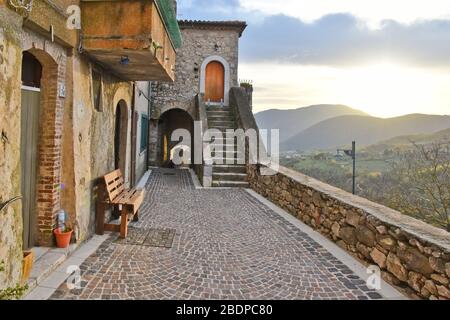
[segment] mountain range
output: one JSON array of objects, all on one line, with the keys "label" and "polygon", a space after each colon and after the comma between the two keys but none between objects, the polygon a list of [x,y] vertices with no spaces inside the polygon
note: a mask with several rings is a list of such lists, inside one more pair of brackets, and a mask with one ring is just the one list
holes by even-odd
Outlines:
[{"label": "mountain range", "polygon": [[359,147],[373,144],[400,136],[423,134],[430,134],[450,127],[450,116],[418,114],[412,114],[388,119],[372,117],[361,111],[342,105],[319,105],[291,110],[268,110],[255,115],[258,126],[265,129],[280,129],[280,151],[297,150],[307,151],[314,150],[330,150],[342,146],[349,146],[354,139]]},{"label": "mountain range", "polygon": [[368,114],[344,105],[338,105],[322,104],[290,110],[283,110],[273,109],[260,112],[255,115],[255,118],[260,129],[280,129],[280,141],[285,141],[302,131],[322,121],[336,117],[346,115],[357,115],[368,116]]},{"label": "mountain range", "polygon": [[373,144],[364,148],[364,151],[371,153],[380,153],[388,149],[394,149],[398,148],[407,149],[411,149],[413,142],[419,144],[426,144],[431,143],[437,141],[450,141],[450,128],[433,133],[429,134],[423,134],[405,135],[396,137]]}]

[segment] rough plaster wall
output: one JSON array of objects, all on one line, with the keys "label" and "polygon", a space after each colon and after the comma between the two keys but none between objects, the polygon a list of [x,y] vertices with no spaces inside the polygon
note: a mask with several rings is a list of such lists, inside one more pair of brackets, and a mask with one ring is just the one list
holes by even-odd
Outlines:
[{"label": "rough plaster wall", "polygon": [[[194,97],[198,94],[200,85],[200,75],[202,62],[208,57],[214,55],[220,56],[227,60],[230,66],[230,87],[237,86],[238,78],[238,49],[239,35],[237,31],[216,30],[182,29],[183,43],[182,47],[177,51],[176,70],[176,79],[173,84],[165,83],[155,83],[152,88],[153,90],[154,107],[161,114],[168,110],[175,108],[179,108],[189,112],[194,119],[195,117],[195,108]],[[218,45],[218,50],[214,49],[216,44]],[[193,70],[197,67],[198,71]]]},{"label": "rough plaster wall", "polygon": [[[94,109],[93,104],[91,85],[90,66],[88,61],[78,56],[74,60],[74,116],[73,121],[75,160],[76,204],[77,218],[80,229],[80,239],[84,239],[94,233],[95,219],[95,194],[94,185],[97,179],[109,172],[114,170],[114,131],[115,111],[117,104],[120,100],[126,101],[129,107],[133,88],[130,83],[119,83],[106,73],[102,73],[103,87],[102,103],[103,111],[99,112]],[[127,172],[129,172],[129,155],[127,155]],[[129,129],[131,124],[129,119]]]},{"label": "rough plaster wall", "polygon": [[74,163],[75,159],[74,152],[74,131],[72,130],[73,126],[72,126],[74,117],[73,96],[73,54],[67,58],[66,81],[66,96],[64,108],[63,128],[65,128],[64,133],[62,136],[62,171],[61,184],[64,186],[61,191],[61,207],[68,212],[72,225],[75,225],[77,239],[78,241],[78,236],[79,226],[77,225],[76,212],[75,180],[74,169]]},{"label": "rough plaster wall", "polygon": [[88,232],[90,217],[90,187],[91,169],[90,156],[91,152],[90,135],[90,120],[92,116],[92,104],[90,98],[90,72],[89,65],[78,56],[73,59],[73,95],[74,99],[73,104],[73,124],[74,148],[74,172],[77,219],[80,230],[80,239],[86,238]]},{"label": "rough plaster wall", "polygon": [[[22,49],[21,50],[20,29],[21,19],[17,16],[11,16],[6,8],[0,8],[0,179],[1,183],[0,192],[0,202],[4,202],[15,196],[20,195],[20,134],[20,114],[21,98],[20,89],[21,81],[20,77]],[[22,262],[22,224],[21,203],[17,202],[0,213],[0,260],[5,262],[5,272],[0,272],[0,289],[13,285],[20,279]]]}]

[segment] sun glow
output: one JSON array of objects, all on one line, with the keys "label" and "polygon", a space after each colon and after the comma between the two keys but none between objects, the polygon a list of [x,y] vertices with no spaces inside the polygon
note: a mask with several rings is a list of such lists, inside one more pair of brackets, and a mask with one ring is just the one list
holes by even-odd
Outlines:
[{"label": "sun glow", "polygon": [[255,112],[270,108],[290,109],[315,104],[344,104],[379,117],[390,117],[413,113],[450,114],[450,73],[426,69],[407,67],[398,64],[386,62],[377,63],[365,66],[350,68],[337,68],[318,66],[281,65],[269,64],[246,64],[241,67],[240,73],[243,78],[254,79],[255,88],[254,97]]},{"label": "sun glow", "polygon": [[335,94],[339,101],[344,101],[350,105],[357,107],[361,106],[367,113],[384,117],[419,112],[426,113],[429,106],[434,106],[440,103],[439,99],[441,96],[439,85],[439,76],[424,70],[412,68],[405,68],[394,64],[386,63],[382,63],[356,69],[352,69],[344,73],[337,83]]}]

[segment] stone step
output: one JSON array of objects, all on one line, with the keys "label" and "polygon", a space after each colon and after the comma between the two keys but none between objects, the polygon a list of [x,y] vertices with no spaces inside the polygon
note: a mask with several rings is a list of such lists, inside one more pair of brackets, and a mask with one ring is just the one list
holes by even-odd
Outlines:
[{"label": "stone step", "polygon": [[224,156],[225,154],[225,158],[233,158],[235,159],[241,155],[243,154],[241,153],[243,152],[234,150],[235,151],[222,150],[224,151],[218,151],[212,152],[212,157],[215,158],[220,158]]},{"label": "stone step", "polygon": [[249,186],[248,182],[232,181],[213,181],[212,184],[213,187],[233,188],[249,188]]},{"label": "stone step", "polygon": [[235,181],[242,182],[248,182],[246,181],[247,177],[247,174],[243,173],[213,173],[213,181],[232,181],[237,182]]},{"label": "stone step", "polygon": [[218,130],[225,133],[228,131],[226,130],[231,130],[233,131],[237,129],[238,128],[233,127],[219,126],[212,126],[208,124],[209,128],[209,129],[213,129]]},{"label": "stone step", "polygon": [[208,120],[208,124],[209,128],[221,127],[236,128],[236,125],[234,121],[222,120],[211,120],[213,121]]},{"label": "stone step", "polygon": [[230,118],[234,119],[234,114],[230,112],[226,111],[210,111],[206,113],[207,117],[212,119],[215,118],[219,118],[221,117],[226,118]]},{"label": "stone step", "polygon": [[212,157],[213,163],[213,165],[227,165],[225,164],[232,165],[241,165],[239,164],[238,163],[236,157],[222,158],[224,157]]},{"label": "stone step", "polygon": [[237,146],[237,144],[236,139],[230,139],[226,138],[226,132],[223,132],[223,139],[221,140],[217,140],[211,141],[208,143],[215,145],[220,145],[218,146],[225,145],[232,145]]},{"label": "stone step", "polygon": [[212,111],[226,111],[230,112],[231,110],[231,108],[227,106],[207,106],[206,104],[206,110],[207,112]]},{"label": "stone step", "polygon": [[244,165],[229,165],[223,164],[225,165],[213,165],[213,174],[218,173],[240,173],[245,174],[246,172],[246,166]]},{"label": "stone step", "polygon": [[234,114],[230,111],[207,111],[206,113],[208,117],[230,117],[234,118]]},{"label": "stone step", "polygon": [[225,151],[225,150],[230,149],[236,150],[236,144],[232,143],[227,143],[223,144],[222,142],[220,143],[212,143],[212,146],[219,148],[220,148]]},{"label": "stone step", "polygon": [[208,118],[211,117],[228,117],[233,116],[233,113],[230,111],[207,111],[207,114]]}]

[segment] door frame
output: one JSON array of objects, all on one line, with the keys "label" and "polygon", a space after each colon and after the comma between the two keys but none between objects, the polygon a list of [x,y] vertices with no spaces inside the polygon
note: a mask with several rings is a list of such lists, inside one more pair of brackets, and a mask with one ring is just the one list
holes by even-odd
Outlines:
[{"label": "door frame", "polygon": [[[229,93],[231,84],[231,80],[230,76],[231,72],[229,63],[222,57],[217,55],[207,57],[202,63],[200,79],[200,93],[205,95],[206,83],[206,69],[207,65],[211,62],[216,61],[222,64],[224,68],[224,106],[229,106]],[[221,103],[215,103],[211,102],[211,105],[216,105],[220,107]]]}]

